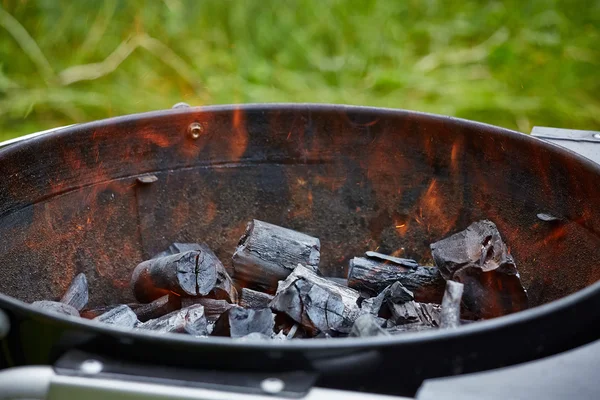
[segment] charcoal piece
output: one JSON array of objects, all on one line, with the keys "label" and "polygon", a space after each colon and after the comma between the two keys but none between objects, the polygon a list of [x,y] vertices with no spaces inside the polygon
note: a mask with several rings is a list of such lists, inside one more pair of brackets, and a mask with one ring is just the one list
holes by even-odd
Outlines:
[{"label": "charcoal piece", "polygon": [[[87,319],[93,319],[113,309],[122,305],[123,304],[114,304],[112,305],[96,307],[91,309],[83,309],[80,313],[80,317]],[[125,304],[134,311],[138,308],[144,305],[139,303],[129,303]]]},{"label": "charcoal piece", "polygon": [[233,304],[226,302],[228,301],[223,300],[208,298],[199,297],[197,298],[181,298],[181,304],[182,308],[188,307],[194,304],[199,304],[203,306],[206,319],[210,323],[215,322],[220,316],[222,314],[233,306]]},{"label": "charcoal piece", "polygon": [[374,259],[380,261],[386,261],[390,263],[395,264],[407,268],[415,269],[419,267],[418,263],[414,260],[405,258],[400,258],[379,253],[372,251],[368,251],[364,254],[367,258]]},{"label": "charcoal piece", "polygon": [[435,304],[414,302],[416,301],[411,301],[401,304],[388,304],[392,315],[390,321],[397,325],[421,324],[428,327],[439,327],[440,321],[440,306]]},{"label": "charcoal piece", "polygon": [[344,286],[348,286],[348,282],[347,278],[339,277],[324,277],[327,279],[332,281],[339,285]]},{"label": "charcoal piece", "polygon": [[202,246],[197,243],[179,243],[175,242],[170,245],[166,250],[159,253],[152,258],[154,259],[159,258],[171,255],[185,252],[190,251],[197,251],[202,250]]},{"label": "charcoal piece", "polygon": [[320,258],[320,240],[299,232],[257,220],[253,220],[248,225],[246,231],[240,240],[232,259],[234,270],[234,279],[241,286],[259,290],[272,294],[276,292],[278,281],[283,280],[290,274],[299,263],[316,272]]},{"label": "charcoal piece", "polygon": [[177,310],[158,318],[150,320],[137,326],[138,329],[149,330],[159,333],[187,333],[194,336],[203,336],[208,334],[208,328],[203,306],[199,304],[195,304],[188,307]]},{"label": "charcoal piece", "polygon": [[500,235],[495,224],[487,220],[483,220],[472,224],[465,230],[432,244],[431,248],[434,261],[443,277],[448,280],[453,280],[464,284],[464,289],[462,301],[464,312],[476,319],[483,318],[492,318],[523,310],[529,306],[526,292],[521,283],[519,274],[514,261]]},{"label": "charcoal piece", "polygon": [[351,330],[350,329],[349,337],[360,337],[383,336],[389,336],[390,334],[384,329],[381,327],[386,323],[385,319],[379,318],[374,316],[370,314],[362,314],[355,320]]},{"label": "charcoal piece", "polygon": [[73,279],[69,287],[61,299],[60,302],[67,304],[73,307],[77,310],[80,311],[87,305],[88,301],[88,284],[87,279],[84,273],[80,273]]},{"label": "charcoal piece", "polygon": [[72,306],[61,302],[43,300],[41,301],[37,301],[30,304],[34,307],[45,310],[66,315],[74,316],[78,317],[80,316],[79,311]]},{"label": "charcoal piece", "polygon": [[159,298],[150,303],[145,304],[135,309],[134,311],[137,316],[139,321],[144,322],[149,321],[147,320],[158,318],[181,308],[181,300],[179,296],[173,294],[169,294]]},{"label": "charcoal piece", "polygon": [[363,301],[361,305],[361,310],[362,312],[385,318],[390,318],[389,303],[396,304],[402,304],[414,300],[414,295],[399,282],[396,282],[387,287],[376,296]]},{"label": "charcoal piece", "polygon": [[135,327],[139,322],[136,315],[132,309],[126,305],[120,305],[97,317],[92,320],[107,324],[115,325],[117,326],[131,328]]},{"label": "charcoal piece", "polygon": [[348,275],[348,286],[359,291],[367,293],[372,296],[375,296],[388,286],[398,281],[407,289],[413,293],[416,300],[424,302],[440,303],[443,296],[445,283],[437,268],[420,266],[414,269],[400,266],[366,258],[356,257],[350,261]]},{"label": "charcoal piece", "polygon": [[222,314],[215,324],[212,334],[214,336],[228,336],[234,338],[238,338],[249,334],[255,332],[264,334],[270,337],[274,334],[275,316],[269,308],[259,309],[246,309],[239,306],[234,306]]},{"label": "charcoal piece", "polygon": [[281,338],[276,335],[272,337],[260,332],[253,332],[238,338],[237,340],[241,341],[245,341],[266,340],[270,340],[271,338],[275,338],[281,340],[283,339]]},{"label": "charcoal piece", "polygon": [[184,296],[206,296],[225,300],[229,302],[237,302],[237,292],[230,277],[222,264],[210,249],[205,245],[198,245],[202,249],[188,251],[145,261],[139,264],[134,271],[132,277],[132,287],[136,298],[142,302],[150,302],[171,292]]},{"label": "charcoal piece", "polygon": [[464,285],[461,283],[450,280],[446,282],[446,287],[441,306],[440,323],[440,328],[454,328],[460,326],[460,314],[461,316],[460,308]]},{"label": "charcoal piece", "polygon": [[310,269],[302,265],[298,265],[294,271],[285,280],[280,282],[276,295],[271,304],[272,309],[286,314],[301,325],[310,333],[314,335],[320,331],[330,331],[342,333],[348,333],[360,312],[358,304],[360,295],[357,291],[347,287],[339,285],[325,278],[319,276]]},{"label": "charcoal piece", "polygon": [[245,308],[257,308],[259,309],[264,308],[268,308],[273,296],[265,293],[246,288],[243,288],[240,296],[239,305]]},{"label": "charcoal piece", "polygon": [[438,329],[435,326],[422,324],[421,322],[417,322],[413,323],[388,327],[384,330],[391,335],[395,335],[408,332],[417,332],[435,329]]}]

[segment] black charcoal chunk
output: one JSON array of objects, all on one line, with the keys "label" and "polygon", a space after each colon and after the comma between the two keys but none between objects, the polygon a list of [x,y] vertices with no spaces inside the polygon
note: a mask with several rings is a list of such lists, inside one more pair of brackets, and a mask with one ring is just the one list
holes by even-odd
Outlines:
[{"label": "black charcoal chunk", "polygon": [[433,258],[443,277],[447,280],[453,280],[464,284],[464,289],[462,301],[465,310],[475,318],[491,318],[523,310],[529,306],[526,292],[521,283],[519,274],[514,261],[500,235],[495,224],[486,220],[472,223],[467,229],[430,245]]},{"label": "black charcoal chunk", "polygon": [[461,283],[449,280],[446,284],[446,289],[441,306],[440,327],[443,328],[454,328],[460,325],[461,308],[460,308],[464,285]]},{"label": "black charcoal chunk", "polygon": [[216,321],[220,316],[222,314],[229,309],[234,306],[234,305],[224,300],[213,299],[211,298],[197,297],[199,298],[181,298],[181,304],[182,308],[186,308],[194,304],[199,304],[203,306],[205,315],[207,321],[212,323]]},{"label": "black charcoal chunk", "polygon": [[73,279],[69,287],[61,299],[60,302],[67,304],[80,311],[87,305],[88,301],[88,284],[87,279],[84,273],[80,273]]},{"label": "black charcoal chunk", "polygon": [[205,296],[225,300],[232,303],[237,302],[237,292],[230,277],[222,264],[211,250],[206,245],[202,244],[199,250],[192,250],[142,262],[134,270],[131,282],[135,297],[142,302],[150,302],[171,292],[184,296]]},{"label": "black charcoal chunk", "polygon": [[382,328],[386,321],[384,319],[376,317],[370,314],[363,314],[356,319],[350,332],[348,337],[361,337],[384,336],[388,336],[390,335],[386,330]]},{"label": "black charcoal chunk", "polygon": [[347,287],[339,285],[325,278],[319,276],[310,269],[299,264],[285,281],[280,281],[276,296],[271,303],[272,310],[284,313],[303,326],[306,330],[315,334],[319,331],[333,331],[341,333],[348,333],[360,312],[358,304],[360,295],[357,291]]},{"label": "black charcoal chunk", "polygon": [[234,306],[224,313],[221,316],[216,322],[212,334],[214,336],[228,336],[233,338],[237,338],[245,336],[251,333],[260,333],[270,337],[274,334],[275,316],[269,308],[259,309],[246,309],[238,306]]},{"label": "black charcoal chunk", "polygon": [[390,310],[392,315],[389,321],[393,322],[396,326],[401,325],[421,324],[430,328],[439,327],[440,321],[440,306],[435,304],[425,303],[420,303],[412,301],[401,304],[389,304]]},{"label": "black charcoal chunk", "polygon": [[366,257],[377,260],[387,262],[408,268],[415,269],[419,267],[418,263],[414,260],[405,258],[400,258],[371,251],[367,251],[365,254]]},{"label": "black charcoal chunk", "polygon": [[265,293],[246,288],[243,288],[240,295],[239,305],[245,308],[256,308],[260,309],[269,307],[269,305],[273,298],[273,296]]},{"label": "black charcoal chunk", "polygon": [[348,286],[359,291],[367,293],[372,296],[376,296],[385,288],[396,282],[400,282],[405,287],[412,292],[417,300],[425,302],[441,302],[444,291],[445,283],[437,268],[420,266],[416,268],[409,268],[394,264],[387,263],[367,258],[355,257],[350,262],[348,276]]},{"label": "black charcoal chunk", "polygon": [[272,294],[276,292],[278,281],[283,280],[290,274],[299,263],[316,272],[320,258],[320,240],[310,236],[296,231],[253,219],[248,225],[246,231],[240,240],[232,259],[234,270],[234,279],[241,286],[259,290]]},{"label": "black charcoal chunk", "polygon": [[74,316],[79,317],[80,315],[77,309],[76,309],[70,305],[64,303],[52,301],[43,300],[41,301],[37,301],[30,304],[34,307],[45,310],[66,315]]},{"label": "black charcoal chunk", "polygon": [[179,296],[173,294],[169,294],[155,300],[150,303],[142,305],[134,310],[134,311],[137,316],[139,321],[144,322],[148,321],[148,320],[157,318],[172,312],[181,308],[181,300]]},{"label": "black charcoal chunk", "polygon": [[160,333],[186,333],[195,336],[204,336],[208,334],[208,326],[204,313],[204,307],[199,304],[195,304],[180,310],[177,310],[158,318],[150,320],[137,326],[138,329],[149,330]]},{"label": "black charcoal chunk", "polygon": [[135,313],[129,306],[125,305],[120,305],[101,315],[93,319],[95,321],[107,324],[115,325],[128,328],[132,328],[136,326],[139,322]]}]

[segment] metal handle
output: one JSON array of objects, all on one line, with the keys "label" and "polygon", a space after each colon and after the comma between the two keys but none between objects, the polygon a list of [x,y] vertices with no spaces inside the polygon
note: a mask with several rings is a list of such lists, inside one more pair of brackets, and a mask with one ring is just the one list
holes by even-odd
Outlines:
[{"label": "metal handle", "polygon": [[[185,386],[179,382],[172,385],[152,383],[144,383],[122,380],[90,377],[61,375],[55,374],[51,367],[20,367],[10,369],[0,372],[0,400],[54,400],[75,399],[98,400],[214,400],[287,400],[291,398],[277,395],[274,391],[275,387],[264,387],[265,395],[240,393]],[[312,388],[301,400],[410,400],[409,398],[370,394],[320,388]]]}]

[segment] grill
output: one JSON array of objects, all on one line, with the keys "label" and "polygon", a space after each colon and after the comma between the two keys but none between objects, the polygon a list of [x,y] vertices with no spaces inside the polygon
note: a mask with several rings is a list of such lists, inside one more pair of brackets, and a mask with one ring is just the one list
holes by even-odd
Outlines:
[{"label": "grill", "polygon": [[[99,385],[108,391],[117,382],[163,382],[167,385],[182,381],[200,391],[217,387],[246,393],[290,395],[334,395],[331,390],[414,396],[425,380],[494,369],[564,352],[599,338],[600,216],[595,206],[600,196],[600,169],[594,162],[545,141],[496,127],[457,119],[397,110],[321,105],[247,105],[178,109],[123,117],[68,127],[14,143],[0,150],[0,234],[3,238],[0,248],[0,305],[8,317],[2,357],[15,366],[54,365],[54,370],[35,370],[64,390]],[[88,275],[91,305],[133,301],[128,287],[133,267],[176,242],[207,241],[221,260],[229,259],[249,220],[254,218],[269,221],[320,237],[323,248],[319,269],[330,276],[346,276],[349,257],[375,247],[389,253],[399,250],[423,264],[431,261],[429,244],[484,218],[495,221],[518,264],[524,286],[528,289],[530,310],[452,330],[399,335],[391,338],[297,341],[286,343],[237,343],[215,337],[201,342],[185,337],[159,336],[79,321],[33,309],[25,303],[61,296],[74,276],[82,271]],[[556,217],[560,223],[540,221],[539,213]],[[139,179],[150,174],[158,179],[150,184]],[[108,377],[122,377],[109,383]]]}]

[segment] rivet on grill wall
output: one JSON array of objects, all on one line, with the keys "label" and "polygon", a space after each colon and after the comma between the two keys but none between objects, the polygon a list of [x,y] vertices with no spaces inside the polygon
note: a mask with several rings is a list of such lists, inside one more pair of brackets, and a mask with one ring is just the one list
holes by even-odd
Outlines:
[{"label": "rivet on grill wall", "polygon": [[97,374],[102,371],[103,368],[103,364],[99,361],[94,359],[90,359],[83,362],[80,367],[80,371],[85,374],[90,375],[92,375]]},{"label": "rivet on grill wall", "polygon": [[271,394],[275,394],[279,393],[285,388],[285,384],[281,379],[275,378],[266,378],[268,379],[264,379],[261,383],[261,389],[265,392]]},{"label": "rivet on grill wall", "polygon": [[199,123],[197,122],[196,122],[189,124],[188,131],[190,135],[193,139],[198,139],[203,132],[204,130],[203,126]]}]

